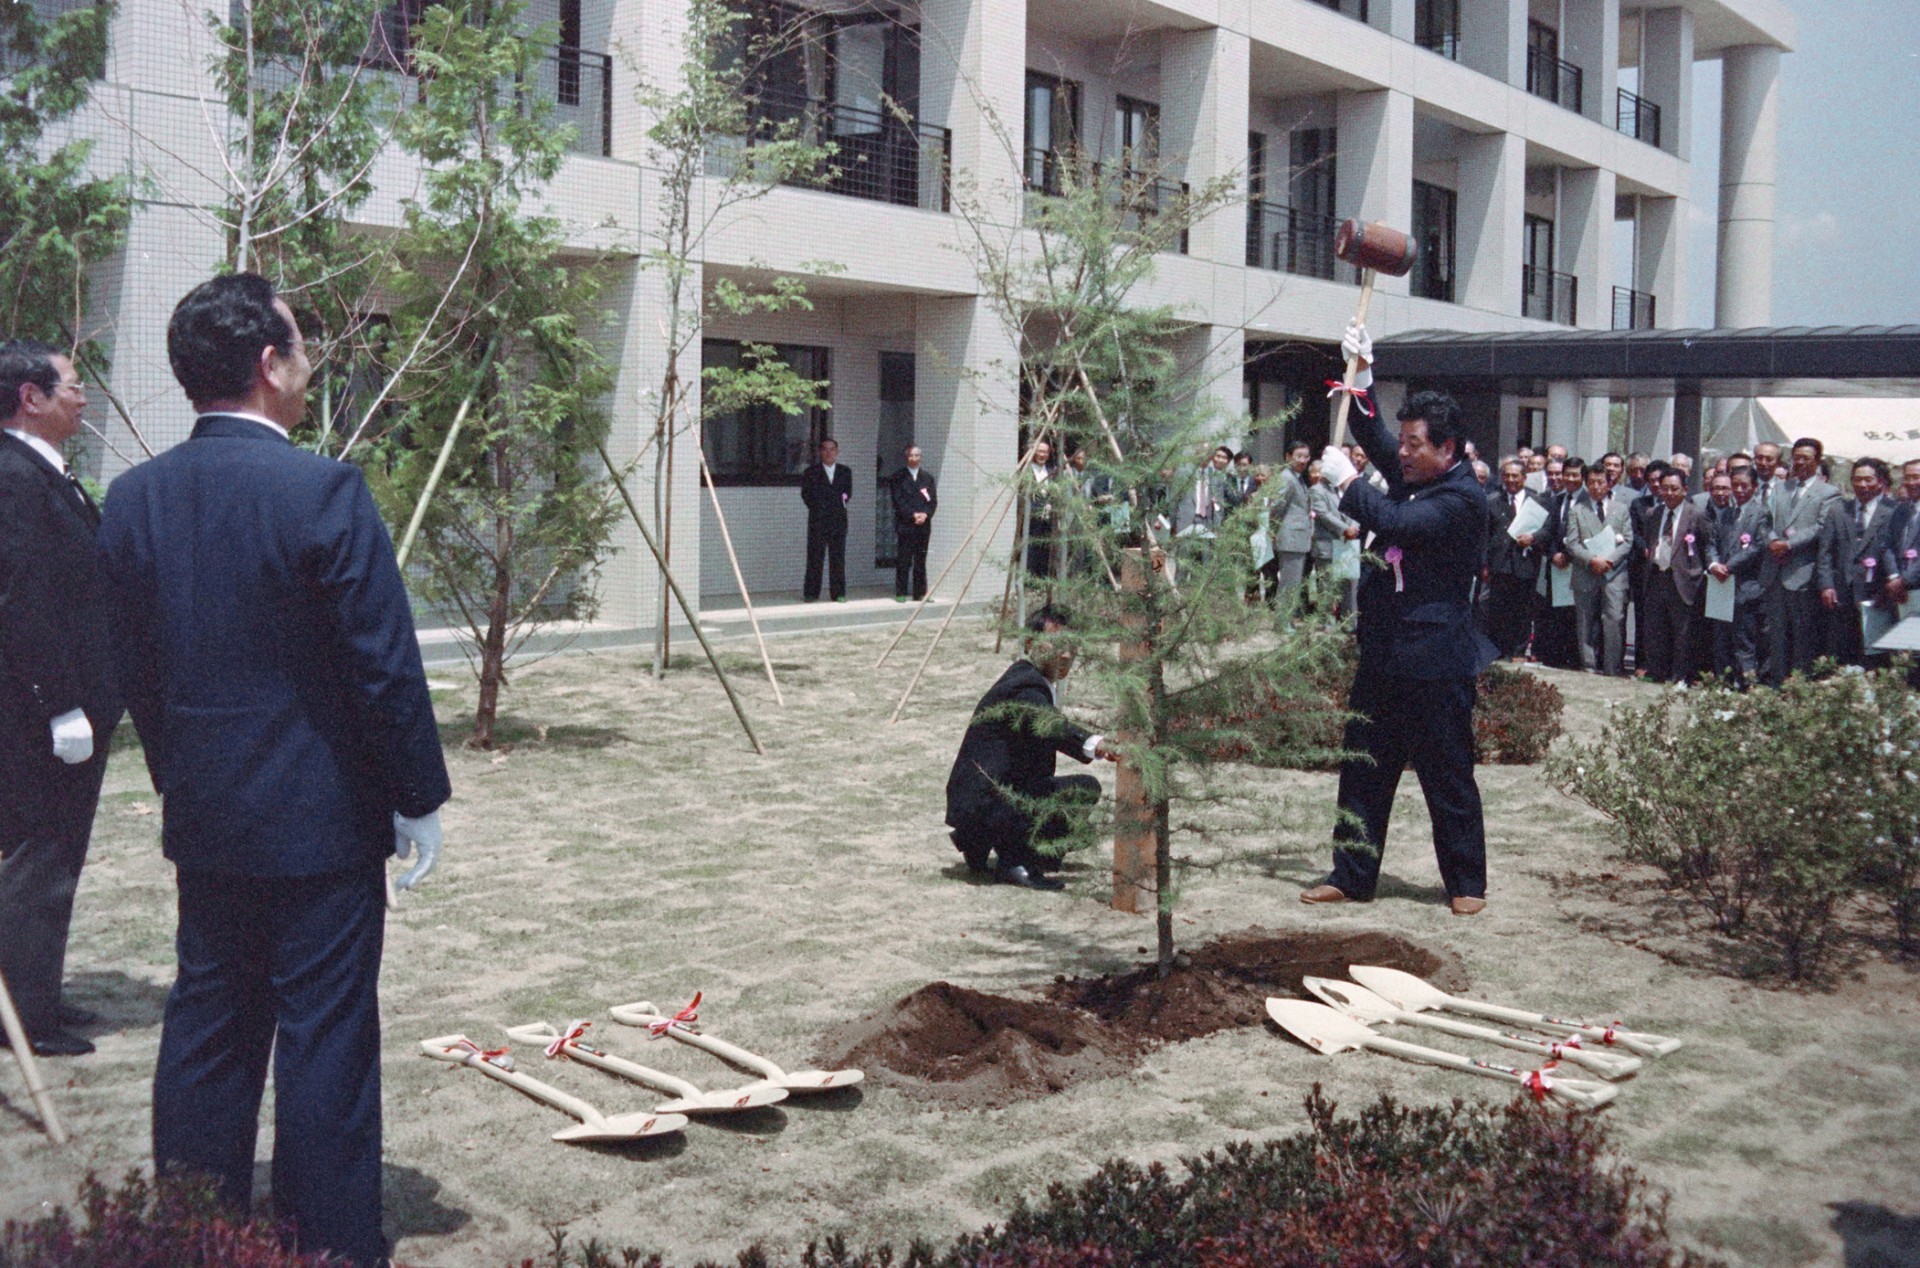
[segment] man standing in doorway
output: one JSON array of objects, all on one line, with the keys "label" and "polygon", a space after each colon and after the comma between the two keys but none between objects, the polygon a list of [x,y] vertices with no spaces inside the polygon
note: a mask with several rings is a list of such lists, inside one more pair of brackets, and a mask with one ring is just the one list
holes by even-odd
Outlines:
[{"label": "man standing in doorway", "polygon": [[803,599],[811,604],[820,598],[823,562],[829,575],[830,594],[834,602],[846,602],[845,550],[848,524],[848,509],[853,489],[852,470],[837,463],[839,445],[830,437],[822,439],[818,448],[819,461],[807,467],[801,477],[801,496],[808,512],[806,554]]},{"label": "man standing in doorway", "polygon": [[932,518],[937,508],[937,493],[934,476],[921,468],[922,454],[918,445],[909,445],[905,452],[905,467],[894,477],[891,492],[897,538],[896,563],[896,602],[923,599],[927,590],[927,561]]}]

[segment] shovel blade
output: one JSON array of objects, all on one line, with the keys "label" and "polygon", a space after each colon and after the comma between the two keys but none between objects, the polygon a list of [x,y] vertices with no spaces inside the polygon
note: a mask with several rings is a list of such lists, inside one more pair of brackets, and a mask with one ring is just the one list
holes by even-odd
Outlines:
[{"label": "shovel blade", "polygon": [[792,1094],[800,1095],[823,1092],[852,1086],[864,1081],[864,1072],[856,1068],[830,1071],[811,1070],[787,1071],[782,1079],[767,1081],[773,1086]]},{"label": "shovel blade", "polygon": [[1397,1019],[1403,1011],[1376,993],[1354,983],[1312,976],[1303,977],[1303,986],[1321,1001],[1347,1016],[1364,1021],[1392,1021]]},{"label": "shovel blade", "polygon": [[1316,1051],[1327,1055],[1364,1047],[1373,1036],[1366,1026],[1325,1005],[1306,1001],[1270,998],[1265,1002],[1269,1015],[1277,1024]]},{"label": "shovel blade", "polygon": [[1353,980],[1397,1007],[1413,1011],[1444,1008],[1452,998],[1415,975],[1385,966],[1351,965],[1348,971]]},{"label": "shovel blade", "polygon": [[683,1130],[689,1120],[683,1115],[675,1113],[641,1112],[606,1117],[597,1122],[584,1122],[554,1133],[551,1139],[566,1143],[582,1143],[615,1141],[645,1138]]}]

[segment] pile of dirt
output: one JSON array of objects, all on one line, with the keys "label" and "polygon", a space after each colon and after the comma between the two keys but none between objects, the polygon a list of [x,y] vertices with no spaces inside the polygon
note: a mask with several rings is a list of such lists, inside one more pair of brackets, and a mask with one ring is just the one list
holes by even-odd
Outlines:
[{"label": "pile of dirt", "polygon": [[827,1037],[819,1056],[821,1067],[857,1066],[874,1082],[899,1088],[913,1098],[979,1108],[1050,1094],[1081,1080],[1122,1074],[1153,1046],[1199,1038],[1225,1029],[1266,1024],[1265,997],[1304,995],[1300,980],[1308,975],[1345,979],[1350,964],[1385,965],[1423,977],[1452,994],[1470,986],[1458,959],[1384,932],[1318,933],[1250,929],[1201,945],[1187,954],[1185,963],[1163,979],[1154,964],[1096,978],[1058,979],[1029,1000],[990,995],[941,981],[931,984]]}]

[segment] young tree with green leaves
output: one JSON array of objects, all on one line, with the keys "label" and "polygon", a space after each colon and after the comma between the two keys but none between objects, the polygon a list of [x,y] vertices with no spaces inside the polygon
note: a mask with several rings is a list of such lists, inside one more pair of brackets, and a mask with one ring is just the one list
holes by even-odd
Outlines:
[{"label": "young tree with green leaves", "polygon": [[424,166],[424,197],[407,203],[391,276],[393,346],[437,349],[392,390],[398,425],[364,450],[371,480],[392,523],[409,523],[443,447],[448,453],[444,476],[420,519],[417,541],[424,599],[456,619],[479,680],[472,746],[491,748],[507,659],[538,626],[555,618],[588,618],[594,609],[593,573],[608,549],[614,512],[608,491],[589,464],[609,425],[602,403],[612,384],[587,315],[599,288],[594,267],[566,257],[559,222],[531,210],[530,201],[558,173],[571,136],[552,120],[551,103],[501,87],[530,81],[549,44],[525,32],[519,0],[459,0],[429,7],[415,32],[414,58],[432,85],[424,100],[400,118],[397,138]]}]

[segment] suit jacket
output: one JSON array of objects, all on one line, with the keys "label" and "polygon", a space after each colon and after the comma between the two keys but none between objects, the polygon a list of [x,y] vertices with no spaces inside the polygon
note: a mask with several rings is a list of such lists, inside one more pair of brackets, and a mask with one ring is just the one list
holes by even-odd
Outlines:
[{"label": "suit jacket", "polygon": [[1816,567],[1816,584],[1820,590],[1834,589],[1841,602],[1854,604],[1883,597],[1887,576],[1886,567],[1894,508],[1891,497],[1877,498],[1871,522],[1862,522],[1862,510],[1857,500],[1840,500],[1833,504],[1823,524],[1824,543]]},{"label": "suit jacket", "polygon": [[84,709],[95,733],[95,763],[104,763],[110,736],[122,710],[113,672],[107,598],[94,543],[99,514],[83,493],[27,443],[0,433],[0,854],[41,831],[65,798],[92,787],[91,779],[53,756],[50,720],[76,708]]},{"label": "suit jacket", "polygon": [[1775,538],[1787,540],[1789,547],[1788,555],[1780,563],[1779,580],[1784,589],[1798,592],[1816,582],[1826,514],[1841,495],[1829,482],[1817,477],[1803,485],[1788,480],[1776,490],[1771,498]]},{"label": "suit jacket", "polygon": [[[1712,524],[1687,500],[1683,500],[1676,512],[1677,524],[1669,525],[1666,534],[1672,541],[1670,564],[1665,575],[1676,588],[1683,603],[1691,607],[1701,593],[1701,581],[1707,561],[1708,540],[1711,535]],[[1651,584],[1663,575],[1654,560],[1662,535],[1662,525],[1666,509],[1663,503],[1646,521],[1648,579]]]},{"label": "suit jacket", "polygon": [[189,440],[120,476],[111,487],[100,532],[121,680],[162,805],[165,856],[183,867],[248,876],[302,876],[342,870],[392,852],[391,813],[422,816],[445,802],[450,789],[407,596],[385,527],[358,469],[299,450],[264,424],[223,414],[200,418]]},{"label": "suit jacket", "polygon": [[844,534],[848,522],[847,505],[853,491],[853,475],[851,467],[845,462],[838,463],[830,483],[823,465],[817,462],[804,469],[801,479],[800,492],[808,511],[809,526],[824,528],[830,533],[837,532]]},{"label": "suit jacket", "polygon": [[1058,710],[1049,681],[1030,661],[1020,660],[1011,665],[978,702],[947,782],[947,825],[961,829],[1004,814],[1010,803],[1003,791],[1009,789],[1029,798],[1051,794],[1056,755],[1063,753],[1084,763],[1090,760],[1083,751],[1091,734],[1071,722]]},{"label": "suit jacket", "polygon": [[1302,477],[1289,468],[1282,468],[1274,477],[1275,490],[1269,509],[1274,551],[1278,553],[1308,553],[1313,545],[1314,528],[1311,516],[1309,489]]},{"label": "suit jacket", "polygon": [[1778,565],[1766,545],[1772,536],[1771,514],[1756,495],[1743,506],[1731,506],[1724,512],[1711,511],[1713,526],[1708,539],[1710,548],[1708,563],[1724,563],[1734,576],[1736,604],[1758,603],[1778,578]]},{"label": "suit jacket", "polygon": [[[892,479],[890,490],[896,528],[902,532],[925,532],[930,530],[934,513],[937,509],[937,487],[933,475],[922,468],[916,480],[909,469],[903,467]],[[927,522],[916,529],[912,517],[916,512],[928,515]]]},{"label": "suit jacket", "polygon": [[1475,677],[1497,657],[1497,650],[1474,623],[1470,599],[1486,537],[1488,514],[1485,492],[1464,460],[1427,485],[1413,486],[1404,481],[1398,459],[1398,443],[1379,418],[1362,416],[1355,424],[1355,434],[1373,464],[1385,474],[1389,487],[1383,492],[1362,478],[1349,483],[1339,508],[1376,536],[1371,550],[1400,563],[1365,567],[1358,591],[1360,670],[1424,680]]},{"label": "suit jacket", "polygon": [[1312,525],[1311,554],[1316,561],[1331,562],[1336,545],[1345,539],[1346,530],[1356,522],[1339,510],[1339,497],[1330,485],[1323,481],[1309,486],[1308,499]]},{"label": "suit jacket", "polygon": [[1890,576],[1897,571],[1910,591],[1920,591],[1920,506],[1909,502],[1899,502],[1890,520],[1885,545],[1885,555],[1879,568],[1883,575]]},{"label": "suit jacket", "polygon": [[[1611,499],[1611,512],[1603,516],[1600,506],[1583,490],[1571,498],[1566,514],[1561,547],[1573,560],[1573,584],[1577,590],[1611,583],[1623,574],[1633,549],[1634,535],[1627,498],[1616,490]],[[1612,528],[1617,540],[1614,548],[1605,556],[1611,565],[1604,576],[1596,576],[1591,570],[1591,561],[1595,556],[1585,543],[1599,532],[1602,527]]]},{"label": "suit jacket", "polygon": [[[1537,579],[1542,561],[1546,556],[1547,525],[1537,531],[1532,547],[1522,547],[1508,534],[1515,512],[1512,496],[1500,490],[1488,495],[1489,521],[1486,556],[1486,565],[1491,575],[1509,577],[1531,584]],[[1524,500],[1552,509],[1546,498],[1523,488],[1521,496]]]},{"label": "suit jacket", "polygon": [[1173,520],[1176,532],[1194,531],[1205,534],[1217,534],[1230,509],[1226,495],[1232,477],[1207,462],[1189,474],[1185,481],[1180,484],[1175,503]]}]

